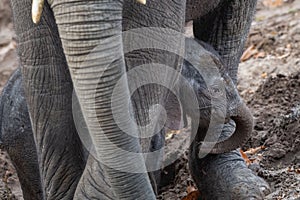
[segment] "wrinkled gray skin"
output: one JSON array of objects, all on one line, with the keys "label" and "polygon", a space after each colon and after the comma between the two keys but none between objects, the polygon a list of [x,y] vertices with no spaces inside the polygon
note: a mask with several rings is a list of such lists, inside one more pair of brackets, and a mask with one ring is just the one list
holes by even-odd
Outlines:
[{"label": "wrinkled gray skin", "polygon": [[[1,128],[1,133],[2,148],[7,150],[13,162],[17,169],[25,199],[42,199],[41,187],[39,173],[32,173],[38,170],[38,166],[36,152],[33,135],[30,124],[30,121],[23,89],[21,72],[20,67],[12,76],[9,80],[4,89],[0,101],[0,113],[2,117]],[[202,63],[194,66],[185,60],[182,69],[181,73],[184,79],[179,81],[178,88],[179,95],[186,95],[184,91],[190,86],[196,92],[200,110],[201,110],[201,116],[200,120],[193,120],[195,109],[189,107],[191,102],[184,102],[185,98],[181,97],[180,101],[186,114],[191,116],[192,120],[200,123],[196,137],[195,143],[203,140],[203,134],[201,129],[209,118],[211,107],[211,98],[207,83],[196,69],[203,67],[206,62],[202,59]],[[210,179],[204,184],[202,179],[203,175],[199,169],[199,166],[203,165],[204,169],[208,169],[205,164],[199,164],[200,161],[194,151],[198,151],[197,145],[193,144],[190,153],[190,162],[192,174],[198,185],[201,184],[201,188],[205,188],[209,191],[212,184],[217,184],[218,188],[217,192],[218,196],[223,196],[228,189],[226,187],[231,185],[237,187],[242,184],[247,188],[252,187],[251,190],[256,192],[250,194],[257,198],[264,195],[253,183],[261,184],[262,187],[268,187],[263,180],[253,175],[246,167],[242,159],[238,160],[239,156],[238,152],[223,154],[224,158],[228,159],[226,155],[230,158],[234,158],[235,168],[237,171],[236,177],[227,176],[233,184],[229,184],[219,180],[209,181]],[[227,80],[225,85],[227,102],[232,102],[232,105],[238,105],[241,101],[235,86],[227,73],[216,52],[208,45],[202,43],[200,44],[210,51],[203,49],[202,53],[207,59],[212,58],[211,68],[217,68],[221,73],[222,79]],[[166,125],[170,128],[176,128],[176,123],[180,123],[180,105],[176,97],[170,95],[167,101],[168,103],[167,110],[169,117]],[[230,198],[234,198],[238,196],[242,198],[241,194],[248,192],[247,190],[241,192],[238,188],[230,188],[231,191]],[[154,137],[152,141],[152,150],[162,146],[160,137]],[[212,74],[208,74],[209,80],[220,80],[221,77]],[[158,176],[151,183],[156,185],[159,179],[159,174]],[[229,134],[233,132],[229,127],[226,129]],[[205,174],[206,176],[214,178],[213,174]],[[188,39],[186,43],[193,42],[193,39]],[[192,53],[193,57],[197,57],[196,53]],[[223,134],[222,139],[229,136]],[[179,82],[186,81],[185,85]],[[223,169],[215,169],[221,172]],[[242,183],[236,181],[242,179]],[[85,155],[89,154],[86,150]],[[216,161],[212,160],[209,164]],[[227,108],[233,107],[231,105]],[[228,173],[226,169],[224,171]]]},{"label": "wrinkled gray skin", "polygon": [[23,83],[20,67],[13,74],[5,86],[0,97],[0,135],[1,147],[7,151],[17,171],[21,185],[24,199],[42,199],[42,190],[39,173],[38,173],[38,164],[36,150],[29,115],[24,92]]},{"label": "wrinkled gray skin", "polygon": [[[29,168],[39,171],[40,177],[31,177],[40,180],[26,195],[29,199],[109,199],[151,199],[155,198],[147,173],[124,173],[108,167],[96,161],[92,156],[88,157],[86,162],[85,151],[80,142],[73,123],[71,103],[72,87],[73,82],[80,102],[83,106],[83,114],[87,115],[88,102],[94,101],[93,96],[85,93],[87,91],[95,91],[91,88],[91,81],[97,80],[99,72],[106,66],[107,57],[98,60],[101,65],[96,68],[78,65],[97,44],[102,44],[104,39],[108,39],[121,32],[122,10],[123,12],[123,30],[146,26],[170,28],[179,32],[183,31],[185,8],[185,2],[180,0],[172,1],[151,0],[145,7],[132,1],[121,2],[117,1],[91,1],[89,5],[84,2],[64,1],[60,3],[54,0],[46,2],[44,7],[41,21],[38,26],[31,23],[31,0],[23,1],[12,0],[12,5],[16,32],[18,40],[18,51],[22,67],[26,99],[31,120],[36,150],[36,159],[39,165]],[[187,19],[198,19],[194,21],[194,33],[197,38],[209,43],[217,50],[224,62],[231,77],[235,82],[238,63],[251,22],[255,7],[256,1],[207,1],[200,1],[196,9],[187,11]],[[242,185],[253,190],[254,194],[261,197],[261,190],[256,182],[264,183],[250,172],[245,166],[235,164],[240,158],[235,152],[205,158],[200,160],[197,155],[198,145],[193,145],[191,149],[196,149],[196,153],[192,153],[190,162],[197,162],[192,173],[195,177],[201,170],[203,160],[213,171],[221,169],[227,173],[222,174],[214,173],[208,178],[200,174],[202,182],[206,181],[205,189],[194,176],[201,191],[210,199],[239,197],[244,198],[249,197],[248,193],[243,192],[236,194],[229,188],[237,188]],[[100,55],[109,55],[114,61],[110,66],[109,76],[110,80],[105,79],[97,85],[96,94],[102,94],[101,88],[114,87],[118,78],[125,72],[125,65],[122,56],[120,40],[112,40],[98,50]],[[179,70],[182,62],[178,57],[159,52],[146,50],[131,53],[125,57],[127,69],[133,68],[137,64],[153,62],[165,63]],[[133,106],[136,112],[138,124],[146,124],[148,119],[144,112],[151,105],[139,100],[148,99],[152,102],[164,102],[168,93],[159,93],[159,88],[151,87],[150,97],[139,94],[137,98],[133,100]],[[129,141],[125,144],[117,144],[124,149],[129,149],[135,152],[141,152],[139,141],[126,135],[113,122],[106,130],[112,134],[105,135],[111,138],[119,138]],[[106,120],[111,120],[111,113],[106,110],[109,100],[100,95],[96,100],[98,105],[96,114],[87,119],[87,126],[93,127],[92,121],[96,118],[101,125],[105,125]],[[105,162],[119,163],[132,168],[131,159],[121,155],[113,157],[108,153],[112,147],[108,144],[98,149],[99,143],[93,143]],[[149,150],[154,150],[163,144],[163,132],[152,140]],[[253,180],[238,181],[236,174],[232,174],[233,169],[239,170],[249,177],[253,177]],[[99,141],[104,136],[91,127],[89,131],[94,141]],[[14,164],[25,164],[25,159],[16,156]],[[124,92],[120,98],[129,96],[128,90],[125,86]],[[31,148],[24,148],[24,143],[15,149],[25,149],[33,153]],[[27,189],[23,183],[31,178],[25,175],[22,186],[25,191]],[[10,128],[14,131],[23,129],[18,126]],[[227,184],[218,185],[220,178]],[[137,163],[143,163],[142,158],[137,158]],[[101,10],[105,15],[95,15]],[[17,114],[17,118],[21,119],[23,114]],[[188,2],[188,7],[196,3]],[[72,76],[72,82],[69,74],[68,66]],[[27,152],[23,153],[27,161]],[[81,77],[88,74],[88,79]],[[214,191],[220,189],[220,194]],[[143,148],[148,147],[142,143]]]}]

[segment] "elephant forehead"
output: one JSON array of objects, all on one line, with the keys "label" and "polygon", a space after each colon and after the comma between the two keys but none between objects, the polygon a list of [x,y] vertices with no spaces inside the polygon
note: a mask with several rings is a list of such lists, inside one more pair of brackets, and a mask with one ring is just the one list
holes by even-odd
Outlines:
[{"label": "elephant forehead", "polygon": [[222,77],[219,68],[214,61],[212,57],[212,53],[207,50],[196,40],[190,38],[186,38],[185,45],[185,64],[183,70],[185,72],[188,74],[198,77],[199,74],[202,80],[206,82],[207,85],[215,84],[217,80],[217,82],[218,82],[222,81]]}]

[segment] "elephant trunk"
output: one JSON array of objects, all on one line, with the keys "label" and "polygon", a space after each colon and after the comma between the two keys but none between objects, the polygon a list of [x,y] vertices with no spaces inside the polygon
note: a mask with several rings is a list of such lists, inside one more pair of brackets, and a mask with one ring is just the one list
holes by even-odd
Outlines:
[{"label": "elephant trunk", "polygon": [[252,131],[253,127],[253,117],[248,107],[242,102],[237,108],[237,114],[234,116],[230,118],[235,122],[236,126],[234,133],[228,138],[222,141],[217,142],[214,147],[210,150],[210,148],[208,147],[203,146],[206,145],[210,146],[212,144],[206,143],[205,143],[201,146],[202,150],[208,149],[208,152],[214,154],[218,154],[231,151],[238,148],[240,146],[246,142],[250,135]]},{"label": "elephant trunk", "polygon": [[[80,1],[66,0],[62,3],[54,0],[49,0],[52,9],[58,26],[59,32],[70,71],[75,91],[78,97],[84,118],[95,149],[96,157],[103,166],[116,197],[119,199],[156,199],[148,177],[143,157],[140,153],[141,149],[138,137],[138,131],[131,119],[129,113],[123,113],[122,109],[126,104],[130,104],[129,93],[125,72],[125,67],[123,55],[122,38],[122,10],[123,2],[114,0],[100,1]],[[115,121],[115,115],[122,116],[121,120]],[[112,93],[118,84],[118,94]],[[120,123],[124,128],[120,128]]]}]

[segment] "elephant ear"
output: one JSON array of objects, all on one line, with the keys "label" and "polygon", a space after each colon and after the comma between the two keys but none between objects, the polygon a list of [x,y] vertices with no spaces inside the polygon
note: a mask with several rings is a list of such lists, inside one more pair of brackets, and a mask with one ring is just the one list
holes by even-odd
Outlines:
[{"label": "elephant ear", "polygon": [[185,112],[183,110],[181,106],[180,102],[176,96],[172,93],[171,92],[168,96],[165,106],[165,107],[167,114],[167,118],[166,122],[165,127],[171,130],[179,130],[183,128],[187,127],[187,116]]},{"label": "elephant ear", "polygon": [[221,73],[224,72],[225,68],[225,62],[224,64],[222,60],[223,60],[217,51],[209,44],[199,40],[195,39],[206,51],[206,52],[212,59],[214,63],[219,69],[220,71],[221,69]]},{"label": "elephant ear", "polygon": [[[22,113],[27,113],[27,107],[23,107],[22,101],[24,101],[24,95],[23,93],[24,91],[22,87],[19,87],[22,85],[22,81],[21,68],[19,67],[11,76],[5,85],[1,94],[0,95],[0,148],[5,149],[10,142],[7,141],[7,139],[14,138],[10,135],[7,135],[8,133],[4,131],[4,127],[9,127],[15,130],[19,129],[19,126],[18,128],[11,126],[16,124],[18,123],[11,123],[10,119],[14,119],[18,122],[22,122],[22,118],[21,120],[17,117],[15,116],[19,116],[17,112]],[[18,96],[17,93],[22,93],[22,94]],[[20,97],[18,98],[15,97]]]}]

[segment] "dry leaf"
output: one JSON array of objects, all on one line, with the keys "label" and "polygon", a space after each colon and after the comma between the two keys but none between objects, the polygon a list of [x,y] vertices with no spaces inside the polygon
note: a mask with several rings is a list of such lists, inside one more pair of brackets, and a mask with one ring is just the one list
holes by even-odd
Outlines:
[{"label": "dry leaf", "polygon": [[264,0],[263,3],[264,6],[272,8],[282,6],[284,2],[282,1],[284,0]]},{"label": "dry leaf", "polygon": [[240,154],[241,152],[242,157],[245,161],[247,165],[251,164],[251,162],[247,155],[246,154],[243,150],[240,150]]},{"label": "dry leaf", "polygon": [[268,78],[267,77],[267,73],[265,72],[261,74],[261,77],[264,79]]},{"label": "dry leaf", "polygon": [[267,147],[263,146],[259,146],[261,147],[253,148],[252,148],[248,150],[245,152],[243,153],[249,154],[253,154],[251,155],[258,153],[260,151],[265,149]]},{"label": "dry leaf", "polygon": [[265,58],[266,57],[266,53],[264,52],[258,52],[255,56],[254,54],[254,58],[257,58],[255,59],[260,58]]},{"label": "dry leaf", "polygon": [[166,138],[165,136],[166,140],[173,138],[174,135],[182,133],[181,132],[181,130],[170,130],[170,131],[166,133]]},{"label": "dry leaf", "polygon": [[242,61],[240,62],[244,62],[249,59],[254,55],[257,54],[258,51],[253,44],[247,48],[243,54],[240,60]]},{"label": "dry leaf", "polygon": [[194,191],[190,193],[188,195],[182,199],[183,200],[198,200],[200,197],[200,192],[198,191]]},{"label": "dry leaf", "polygon": [[293,173],[300,174],[300,169],[296,169],[293,167],[288,167],[287,171],[290,173],[295,172]]}]

